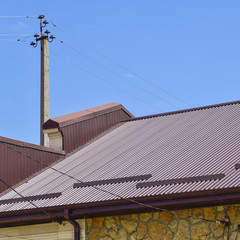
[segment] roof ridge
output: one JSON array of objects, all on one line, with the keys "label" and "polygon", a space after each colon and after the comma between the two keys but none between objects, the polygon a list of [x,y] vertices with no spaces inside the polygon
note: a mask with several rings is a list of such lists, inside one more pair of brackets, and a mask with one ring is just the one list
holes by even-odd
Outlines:
[{"label": "roof ridge", "polygon": [[[120,106],[121,104],[113,102],[109,102],[111,103],[108,103],[93,107],[85,109],[84,109],[74,112],[69,113],[52,118],[50,119],[58,122],[58,119],[62,119],[64,117],[70,117],[69,119],[65,119],[61,120],[61,122],[65,122],[70,120],[71,119],[81,118],[82,117],[89,114],[96,113],[100,112],[106,109],[112,108],[116,106]],[[80,114],[83,113],[83,115],[77,115]],[[101,108],[102,106],[102,110]],[[85,112],[87,113],[84,113]]]},{"label": "roof ridge", "polygon": [[224,103],[208,105],[199,107],[186,109],[174,111],[162,113],[157,114],[149,115],[138,117],[133,118],[125,121],[129,122],[130,121],[140,120],[145,119],[159,117],[169,115],[178,114],[182,113],[195,111],[207,109],[212,108],[220,107],[229,105],[240,104],[240,100],[235,101],[227,102]]},{"label": "roof ridge", "polygon": [[135,117],[121,104],[113,102],[101,105],[92,108],[86,109],[72,113],[67,114],[53,118],[51,118],[43,124],[43,129],[55,128],[68,126],[72,124],[74,124],[78,122],[82,122],[88,120],[101,116],[117,111],[121,110],[125,112],[129,117]]}]

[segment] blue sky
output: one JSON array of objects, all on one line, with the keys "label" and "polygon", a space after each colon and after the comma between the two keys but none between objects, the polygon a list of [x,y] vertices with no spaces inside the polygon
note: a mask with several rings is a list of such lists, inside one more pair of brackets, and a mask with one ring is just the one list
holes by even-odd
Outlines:
[{"label": "blue sky", "polygon": [[[56,40],[50,44],[50,118],[111,102],[117,102],[122,104],[136,116],[145,115],[188,108],[185,104],[170,96],[102,57],[80,43],[82,41],[117,62],[154,84],[195,107],[230,101],[239,100],[240,88],[240,33],[239,29],[240,17],[239,13],[240,5],[239,1],[204,0],[198,1],[187,0],[183,1],[175,0],[164,1],[156,0],[124,0],[118,1],[102,0],[48,1],[44,0],[40,2],[10,0],[1,5],[0,16],[37,16],[44,13],[47,20],[52,20],[58,29],[51,25],[47,27],[63,44]],[[3,34],[33,34],[39,32],[39,20],[30,18],[0,18],[1,79],[0,98],[1,117],[0,122],[0,135],[28,142],[39,144],[40,100],[40,49],[29,46],[32,37],[26,38],[25,42],[5,41],[1,39],[10,39],[15,40],[24,36],[3,36]],[[141,99],[141,101],[117,89],[95,77],[81,70],[73,64],[80,66],[108,81],[122,89]],[[110,69],[117,74],[111,73],[83,57],[68,47],[68,45]],[[64,61],[60,56],[70,60],[74,64]],[[133,82],[145,90],[136,87],[128,82]],[[171,105],[165,103],[158,98],[168,101]]]}]

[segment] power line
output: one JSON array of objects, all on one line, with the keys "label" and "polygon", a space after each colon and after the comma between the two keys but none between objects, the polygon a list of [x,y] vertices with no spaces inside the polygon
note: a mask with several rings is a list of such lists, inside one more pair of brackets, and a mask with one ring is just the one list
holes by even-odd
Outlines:
[{"label": "power line", "polygon": [[27,42],[24,40],[30,37],[34,36],[32,33],[31,35],[24,37],[20,39],[17,39],[17,41]]},{"label": "power line", "polygon": [[0,18],[37,18],[37,16],[0,16]]},{"label": "power line", "polygon": [[146,89],[140,86],[134,82],[129,80],[125,78],[121,75],[120,74],[113,71],[109,68],[102,64],[90,57],[82,53],[78,50],[74,48],[62,41],[58,39],[55,40],[57,40],[70,49],[76,52],[80,55],[89,60],[93,62],[104,69],[113,74],[117,76],[123,80],[131,84],[145,92],[165,103],[171,106],[179,109],[179,107],[162,98],[161,99],[158,95],[154,94]]},{"label": "power line", "polygon": [[[79,65],[64,57],[51,50],[48,50],[58,57],[69,63],[74,66],[82,70],[95,77],[117,89],[127,94],[141,102],[142,102],[159,111],[164,112],[164,110],[148,102],[129,92],[128,91],[121,88],[117,86],[111,82],[94,73],[93,73]],[[20,41],[25,42],[27,41],[23,40],[31,36],[27,36],[27,37],[21,39],[13,40],[10,39],[9,41]]]},{"label": "power line", "polygon": [[[217,220],[211,220],[203,218],[193,216],[188,214],[180,213],[176,212],[161,208],[155,207],[151,205],[139,202],[135,200],[127,198],[103,189],[96,186],[93,186],[89,184],[89,187],[91,187],[99,191],[109,194],[113,196],[124,200],[129,202],[134,203],[140,206],[150,208],[158,211],[162,211],[171,213],[175,215],[179,215],[184,216],[190,218],[201,220],[209,222],[212,222],[221,224],[225,224],[225,221]],[[8,148],[18,153],[47,168],[57,172],[62,175],[66,176],[72,179],[78,181],[76,182],[84,183],[88,185],[87,183],[76,178],[72,176],[53,167],[49,166],[30,156],[24,153],[19,150],[9,146],[5,143],[6,142],[1,141],[0,142]]]},{"label": "power line", "polygon": [[[33,34],[29,35],[26,36],[26,37],[15,39],[9,39],[11,38],[8,39],[4,38],[0,39],[0,41],[17,42],[16,41],[22,42],[26,42],[25,39],[26,39],[33,36]],[[15,35],[18,36],[20,35]]]},{"label": "power line", "polygon": [[28,202],[33,206],[44,213],[45,214],[54,220],[54,221],[59,223],[60,224],[61,224],[59,220],[56,219],[51,215],[41,208],[39,207],[34,203],[17,191],[7,183],[3,180],[0,177],[0,182],[1,182],[13,191],[23,199]]},{"label": "power line", "polygon": [[29,37],[34,35],[32,34],[0,34],[0,36],[29,36]]},{"label": "power line", "polygon": [[69,63],[78,68],[82,70],[95,77],[117,89],[123,92],[142,102],[150,106],[155,109],[162,111],[164,111],[164,110],[144,100],[129,92],[117,86],[111,82],[94,73],[93,73],[79,65],[64,57],[51,50],[48,50],[58,57]]},{"label": "power line", "polygon": [[147,83],[153,87],[157,88],[157,89],[182,103],[187,106],[189,107],[193,107],[192,105],[178,97],[174,95],[162,88],[148,80],[144,78],[135,72],[124,66],[118,62],[102,53],[96,49],[89,45],[85,43],[70,33],[57,26],[52,22],[54,21],[50,21],[54,27],[58,29],[64,33],[68,35],[72,38],[76,40],[80,43],[88,48],[99,55],[103,57],[107,60],[111,62],[125,70],[131,74]]},{"label": "power line", "polygon": [[28,42],[24,40],[24,38],[21,39],[0,39],[0,41],[14,42],[18,42],[16,41],[21,42]]},{"label": "power line", "polygon": [[0,41],[9,41],[13,42],[14,41],[15,42],[19,40],[17,39],[18,40],[14,39],[0,39]]},{"label": "power line", "polygon": [[8,38],[10,39],[8,39],[4,38],[0,39],[0,41],[15,42],[28,42],[24,39],[26,39],[34,35],[31,35],[23,38],[13,39]]}]

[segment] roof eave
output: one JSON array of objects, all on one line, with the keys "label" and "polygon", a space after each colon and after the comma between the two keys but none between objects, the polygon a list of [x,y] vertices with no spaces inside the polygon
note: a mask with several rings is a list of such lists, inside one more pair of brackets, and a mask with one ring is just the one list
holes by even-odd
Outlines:
[{"label": "roof eave", "polygon": [[[134,213],[149,212],[164,209],[172,210],[177,209],[205,207],[234,204],[238,204],[240,200],[240,188],[231,188],[227,189],[223,189],[203,191],[170,195],[152,196],[137,198],[132,200],[143,203],[146,206],[126,200],[117,200],[80,204],[70,205],[42,208],[52,216],[60,220],[64,220],[64,209],[69,209],[72,217],[77,218],[94,217],[129,214]],[[28,209],[30,210],[25,210],[10,212],[6,212],[0,213],[0,228],[8,226],[26,225],[46,222],[50,222],[53,220],[47,216],[38,209]],[[146,205],[153,206],[151,208]]]}]

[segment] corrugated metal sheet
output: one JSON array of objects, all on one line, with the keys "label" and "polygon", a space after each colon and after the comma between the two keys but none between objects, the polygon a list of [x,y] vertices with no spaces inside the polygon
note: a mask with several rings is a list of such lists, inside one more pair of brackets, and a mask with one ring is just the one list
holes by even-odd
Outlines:
[{"label": "corrugated metal sheet", "polygon": [[[239,187],[240,171],[235,169],[235,164],[240,162],[240,102],[201,109],[198,109],[141,119],[133,121],[129,121],[100,138],[54,166],[54,167],[83,181],[93,181],[134,176],[148,174],[152,174],[151,178],[147,180],[101,185],[100,188],[126,198],[152,196],[208,190]],[[108,193],[97,190],[92,187],[78,188],[72,188],[75,181],[52,170],[48,169],[17,188],[20,193],[27,196],[59,192],[63,192],[59,198],[48,200],[39,200],[34,202],[40,207],[56,206],[113,200],[119,198]],[[226,174],[222,179],[170,184],[136,189],[137,182],[157,181],[180,178],[188,178],[216,174]],[[0,205],[0,212],[28,209],[33,207],[27,202],[14,204]],[[16,193],[11,192],[0,198],[5,199],[18,197]]]},{"label": "corrugated metal sheet", "polygon": [[[0,174],[1,178],[5,181],[11,186],[20,182],[26,178],[37,172],[43,168],[43,166],[35,162],[24,156],[9,148],[10,147],[22,152],[23,153],[42,162],[43,163],[49,165],[53,163],[61,157],[65,156],[65,153],[63,151],[59,151],[40,146],[22,142],[2,137],[0,137]],[[6,185],[0,182],[0,193],[7,189]]]},{"label": "corrugated metal sheet", "polygon": [[117,110],[112,112],[86,120],[78,122],[74,124],[69,125],[62,127],[60,127],[60,131],[62,132],[63,138],[63,146],[64,150],[68,153],[83,145],[97,136],[115,125],[120,122],[129,119],[129,117],[124,111],[120,110]]}]

